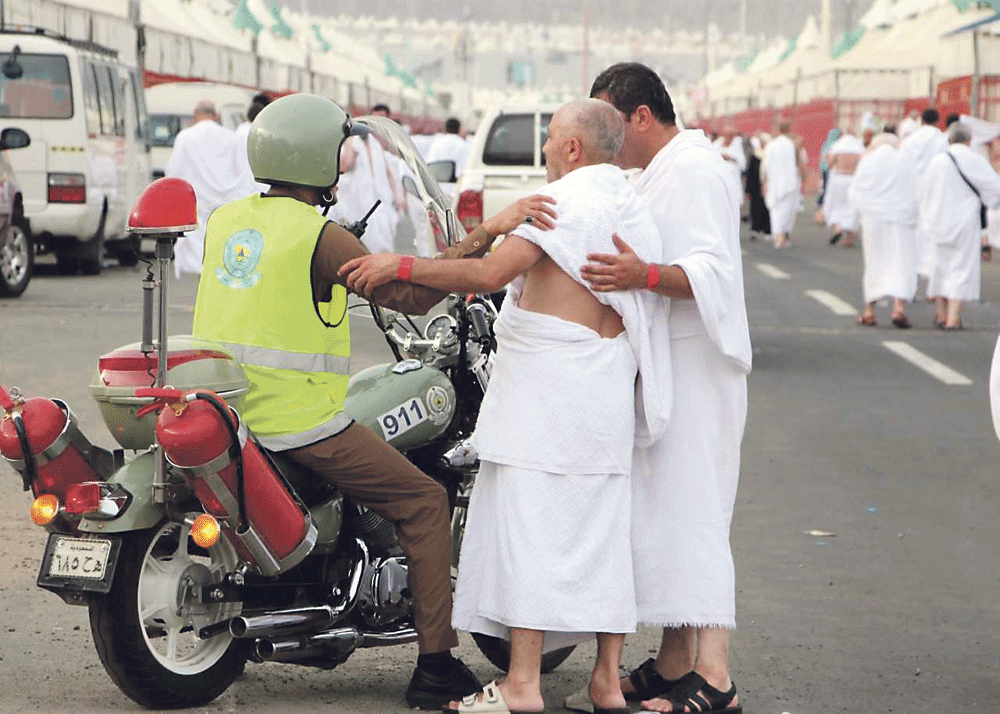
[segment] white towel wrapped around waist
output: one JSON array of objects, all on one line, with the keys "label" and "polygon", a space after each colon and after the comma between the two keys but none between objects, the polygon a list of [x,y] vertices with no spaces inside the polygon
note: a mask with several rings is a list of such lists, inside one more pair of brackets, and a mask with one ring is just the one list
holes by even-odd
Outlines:
[{"label": "white towel wrapped around waist", "polygon": [[636,362],[624,333],[615,338],[604,338],[588,327],[545,314],[526,311],[507,300],[495,325],[499,349],[487,393],[482,404],[473,443],[481,460],[560,474],[626,474],[630,473],[634,427],[634,400]]}]

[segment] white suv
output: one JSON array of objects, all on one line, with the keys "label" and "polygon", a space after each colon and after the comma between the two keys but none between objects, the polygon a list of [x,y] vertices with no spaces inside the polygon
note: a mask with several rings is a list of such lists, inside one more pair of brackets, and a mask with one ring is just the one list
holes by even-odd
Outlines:
[{"label": "white suv", "polygon": [[547,138],[549,121],[561,104],[553,103],[530,106],[520,105],[498,106],[487,112],[478,126],[464,171],[452,195],[452,205],[458,219],[468,232],[480,224],[486,216],[491,216],[514,201],[530,194],[547,183],[545,164],[541,149]]}]

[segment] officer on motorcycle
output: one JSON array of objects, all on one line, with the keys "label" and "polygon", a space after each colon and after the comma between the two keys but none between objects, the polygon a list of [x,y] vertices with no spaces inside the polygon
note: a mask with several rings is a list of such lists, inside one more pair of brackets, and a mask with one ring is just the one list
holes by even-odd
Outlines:
[{"label": "officer on motorcycle", "polygon": [[[270,190],[219,207],[207,221],[203,269],[196,298],[193,335],[223,343],[242,363],[249,383],[242,418],[266,449],[283,452],[328,481],[348,497],[393,522],[408,565],[419,644],[418,662],[405,695],[410,707],[438,709],[447,702],[481,690],[481,684],[465,664],[450,654],[459,641],[451,626],[451,541],[449,507],[445,489],[370,431],[343,413],[349,377],[350,342],[346,287],[337,270],[346,262],[369,252],[351,232],[320,215],[314,207],[334,204],[341,146],[353,129],[348,115],[332,101],[316,95],[298,94],[281,98],[264,108],[254,121],[248,139],[248,156],[255,180],[271,186]],[[512,230],[529,214],[542,223],[552,211],[533,197],[513,204],[444,253],[443,257],[482,257],[498,235]],[[369,298],[377,304],[409,314],[424,314],[446,294],[401,281],[377,288]]]}]

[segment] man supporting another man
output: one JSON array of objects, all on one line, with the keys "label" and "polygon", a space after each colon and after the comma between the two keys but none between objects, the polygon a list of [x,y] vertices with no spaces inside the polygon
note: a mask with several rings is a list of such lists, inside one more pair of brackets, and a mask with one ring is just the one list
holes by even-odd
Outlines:
[{"label": "man supporting another man", "polygon": [[[612,232],[632,234],[643,257],[659,261],[660,241],[646,202],[637,197],[621,170],[609,164],[622,142],[622,122],[612,107],[596,100],[581,100],[562,107],[552,118],[544,150],[549,185],[538,191],[558,201],[556,229],[545,232],[521,225],[492,256],[478,261],[408,260],[400,256],[376,255],[346,264],[349,285],[364,292],[401,274],[420,284],[461,291],[492,292],[511,282],[496,327],[499,349],[473,442],[482,462],[471,502],[461,556],[454,622],[456,628],[511,637],[511,661],[507,679],[458,704],[461,712],[530,712],[544,710],[540,687],[540,663],[543,646],[558,647],[569,637],[598,632],[598,658],[592,676],[591,696],[595,710],[626,712],[618,675],[624,633],[634,631],[636,614],[629,527],[633,437],[651,440],[663,435],[669,410],[670,380],[666,305],[650,293],[633,292],[595,296],[579,276],[589,251],[613,249]],[[642,400],[635,399],[638,364]]]},{"label": "man supporting another man", "polygon": [[[639,622],[663,626],[660,654],[632,672],[621,684],[627,699],[642,699],[644,708],[664,712],[709,711],[736,714],[742,710],[728,668],[729,630],[735,627],[735,578],[729,536],[740,465],[740,450],[746,416],[746,376],[751,366],[751,350],[744,298],[739,230],[739,195],[731,195],[725,165],[701,131],[678,131],[671,99],[659,77],[645,65],[624,62],[606,69],[594,82],[590,95],[610,102],[625,118],[625,139],[615,163],[624,168],[642,168],[635,190],[649,200],[663,246],[662,265],[646,264],[619,238],[619,255],[595,255],[583,274],[597,290],[641,289],[650,285],[652,292],[671,299],[669,347],[673,390],[672,416],[666,436],[636,453],[633,472],[633,545]],[[769,177],[798,198],[798,152],[784,123],[779,140],[788,143],[788,174]],[[795,203],[785,211],[794,219]]]},{"label": "man supporting another man", "polygon": [[913,164],[907,155],[897,148],[898,140],[893,135],[883,134],[874,138],[869,152],[862,157],[849,188],[848,198],[861,215],[862,232],[861,236],[864,265],[863,279],[864,309],[857,323],[866,326],[875,326],[874,302],[885,297],[891,297],[893,302],[891,318],[893,324],[902,329],[912,327],[905,314],[904,302],[913,300],[917,286],[917,245],[916,238],[917,204]]},{"label": "man supporting another man", "polygon": [[963,301],[978,300],[980,295],[981,245],[982,226],[980,211],[1000,205],[1000,177],[986,158],[970,149],[972,133],[963,122],[955,122],[948,129],[949,148],[931,159],[919,190],[921,228],[934,246],[933,272],[929,280],[928,294],[935,296],[937,304],[936,325],[947,330],[963,329],[960,314]]}]

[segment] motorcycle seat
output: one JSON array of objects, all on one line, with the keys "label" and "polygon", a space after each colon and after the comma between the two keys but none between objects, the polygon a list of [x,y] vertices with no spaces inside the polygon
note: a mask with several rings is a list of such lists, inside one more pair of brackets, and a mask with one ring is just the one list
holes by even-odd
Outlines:
[{"label": "motorcycle seat", "polygon": [[262,450],[295,493],[307,507],[312,507],[332,498],[337,492],[336,488],[314,471],[303,466],[284,452],[267,450],[262,448]]}]

